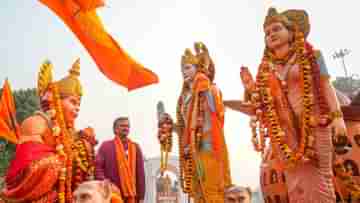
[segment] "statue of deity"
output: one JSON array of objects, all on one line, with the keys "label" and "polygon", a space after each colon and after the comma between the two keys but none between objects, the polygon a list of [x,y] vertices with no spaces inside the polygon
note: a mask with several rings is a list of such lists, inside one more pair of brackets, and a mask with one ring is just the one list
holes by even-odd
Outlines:
[{"label": "statue of deity", "polygon": [[[186,49],[181,61],[181,70],[183,78],[183,86],[178,100],[176,121],[175,128],[178,135],[179,141],[180,171],[180,184],[184,192],[188,194],[193,198],[195,203],[224,203],[224,189],[231,184],[231,180],[227,147],[225,141],[223,128],[224,126],[224,107],[220,90],[213,81],[215,74],[215,67],[213,62],[210,57],[207,47],[199,41],[195,44],[195,55],[190,49]],[[173,129],[167,125],[159,125],[159,138],[161,144],[172,134],[165,129]],[[170,121],[173,119],[166,119]]]},{"label": "statue of deity", "polygon": [[80,74],[80,65],[78,59],[69,71],[69,75],[58,81],[53,81],[52,76],[52,64],[48,61],[42,64],[38,80],[38,92],[41,104],[41,111],[37,112],[23,121],[20,127],[21,134],[17,143],[15,157],[11,162],[5,178],[5,188],[1,192],[0,196],[8,201],[23,202],[69,203],[73,201],[72,193],[81,182],[94,179],[94,147],[96,143],[94,132],[90,127],[79,131],[75,129],[75,121],[79,112],[82,93],[82,87],[78,78]]}]

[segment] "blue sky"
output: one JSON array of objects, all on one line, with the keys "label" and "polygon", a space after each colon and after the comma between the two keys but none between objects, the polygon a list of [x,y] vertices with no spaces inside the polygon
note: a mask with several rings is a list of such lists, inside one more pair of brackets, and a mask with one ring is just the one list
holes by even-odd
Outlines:
[{"label": "blue sky", "polygon": [[[297,1],[283,0],[266,1],[252,0],[230,0],[222,1],[200,0],[108,0],[106,8],[101,8],[99,12],[108,31],[130,54],[159,75],[161,83],[130,93],[108,80],[101,74],[88,54],[68,28],[46,7],[36,1],[17,1],[5,0],[0,7],[0,22],[2,26],[0,34],[0,82],[8,77],[14,89],[31,87],[35,87],[39,65],[46,59],[50,59],[55,66],[54,78],[59,79],[65,75],[68,69],[77,57],[81,57],[81,78],[85,89],[80,116],[77,125],[80,129],[89,125],[95,128],[100,141],[112,138],[111,122],[120,115],[129,115],[132,125],[132,136],[142,147],[147,157],[158,156],[159,150],[156,139],[156,102],[162,99],[168,111],[174,116],[176,101],[181,86],[180,57],[184,49],[191,46],[194,41],[203,41],[208,47],[216,65],[217,73],[215,81],[222,90],[225,99],[240,99],[243,91],[239,78],[239,66],[248,65],[254,74],[264,48],[262,25],[268,5],[273,5],[282,10],[291,8],[306,9],[310,16],[312,27],[309,40],[316,48],[322,51],[329,67],[329,71],[334,77],[343,75],[340,61],[333,60],[331,56],[339,48],[349,48],[352,52],[346,59],[350,72],[360,74],[358,58],[360,51],[359,39],[360,33],[356,20],[360,19],[357,0],[342,1],[308,0]],[[226,114],[225,132],[230,154],[234,183],[256,187],[258,183],[260,157],[252,150],[247,116],[228,110]]]}]

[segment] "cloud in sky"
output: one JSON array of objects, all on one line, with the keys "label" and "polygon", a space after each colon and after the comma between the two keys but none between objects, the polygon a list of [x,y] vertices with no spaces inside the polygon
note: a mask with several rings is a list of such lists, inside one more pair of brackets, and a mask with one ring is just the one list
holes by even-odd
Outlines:
[{"label": "cloud in sky", "polygon": [[[98,10],[107,29],[130,54],[159,75],[160,84],[130,93],[105,78],[98,70],[88,54],[75,37],[58,18],[48,9],[37,1],[5,1],[0,8],[2,30],[0,34],[0,46],[1,62],[0,80],[9,78],[13,88],[35,87],[38,68],[42,61],[48,58],[53,62],[55,69],[55,78],[60,79],[78,56],[81,58],[81,78],[85,90],[78,124],[79,129],[89,125],[94,127],[100,141],[112,138],[112,121],[118,116],[129,115],[132,127],[131,136],[141,145],[146,156],[151,157],[159,155],[159,147],[156,140],[156,102],[163,100],[168,111],[174,116],[177,98],[181,89],[180,57],[186,47],[192,47],[194,41],[203,41],[207,45],[216,65],[217,74],[215,81],[222,90],[225,99],[241,99],[243,90],[239,78],[239,67],[246,64],[254,74],[262,54],[264,45],[262,26],[268,4],[283,9],[292,8],[305,9],[309,12],[312,26],[309,39],[317,48],[321,49],[327,61],[330,73],[334,76],[343,74],[339,61],[334,61],[331,56],[335,50],[346,47],[353,52],[345,59],[352,73],[360,73],[356,68],[360,65],[356,57],[360,53],[359,41],[360,31],[354,19],[360,19],[356,1],[332,1],[318,0],[286,1],[282,0],[272,1],[234,0],[220,1],[198,0],[172,0],[160,1],[138,0],[109,0],[106,7]],[[225,132],[230,154],[232,171],[235,183],[256,187],[258,183],[260,157],[252,150],[250,139],[251,135],[247,116],[228,110],[226,114]]]}]

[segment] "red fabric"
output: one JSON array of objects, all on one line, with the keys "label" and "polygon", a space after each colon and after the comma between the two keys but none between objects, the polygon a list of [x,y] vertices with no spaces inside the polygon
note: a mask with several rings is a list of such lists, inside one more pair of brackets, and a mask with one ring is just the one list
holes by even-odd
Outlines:
[{"label": "red fabric", "polygon": [[6,182],[12,182],[13,179],[16,178],[16,175],[29,165],[32,161],[38,160],[56,152],[51,147],[44,144],[31,142],[27,142],[27,143],[20,144],[16,146],[16,150],[15,159],[11,162],[7,172],[6,178]]},{"label": "red fabric", "polygon": [[[138,63],[131,57],[118,44],[106,31],[100,19],[97,15],[95,9],[97,6],[96,4],[92,5],[90,0],[65,0],[61,1],[57,0],[39,0],[45,5],[58,15],[77,37],[92,57],[100,70],[107,78],[118,84],[128,88],[129,91],[146,86],[151,84],[158,83],[158,76]],[[85,12],[83,11],[90,8],[92,8],[92,10]]]}]

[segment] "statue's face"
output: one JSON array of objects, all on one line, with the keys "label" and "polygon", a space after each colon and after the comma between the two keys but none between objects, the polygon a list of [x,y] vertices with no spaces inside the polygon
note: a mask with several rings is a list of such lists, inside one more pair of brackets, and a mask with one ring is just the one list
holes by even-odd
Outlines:
[{"label": "statue's face", "polygon": [[74,201],[74,203],[110,203],[111,194],[110,193],[106,193],[103,184],[101,184],[95,181],[92,181],[94,182],[82,184],[75,190],[73,195]]},{"label": "statue's face", "polygon": [[275,50],[280,48],[287,44],[289,44],[291,40],[290,41],[292,33],[285,27],[283,23],[279,22],[273,22],[265,27],[265,38],[266,46],[271,50]]},{"label": "statue's face", "polygon": [[64,117],[67,123],[71,123],[73,124],[78,115],[80,108],[80,102],[81,98],[79,96],[75,96],[71,95],[72,96],[67,96],[61,100],[62,107],[63,109]]},{"label": "statue's face", "polygon": [[184,64],[181,68],[183,78],[185,83],[187,83],[192,82],[195,76],[196,72],[196,66],[192,64]]},{"label": "statue's face", "polygon": [[251,203],[251,199],[250,195],[248,191],[244,189],[245,190],[230,192],[225,195],[225,203]]}]

